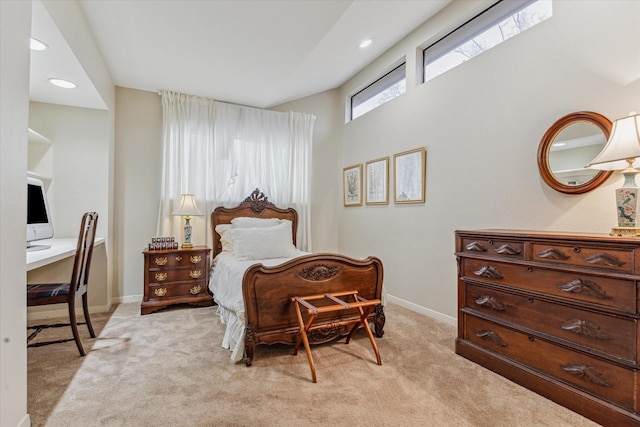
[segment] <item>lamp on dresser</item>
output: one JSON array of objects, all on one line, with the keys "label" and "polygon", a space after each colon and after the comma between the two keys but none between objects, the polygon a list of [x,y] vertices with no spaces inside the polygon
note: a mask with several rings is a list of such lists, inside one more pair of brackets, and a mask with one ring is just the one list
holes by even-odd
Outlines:
[{"label": "lamp on dresser", "polygon": [[184,216],[185,222],[183,229],[183,242],[181,246],[184,248],[189,248],[193,247],[191,241],[192,227],[190,223],[191,216],[201,216],[204,214],[198,209],[194,194],[182,194],[181,197],[180,203],[177,209],[172,212],[172,215],[177,216]]},{"label": "lamp on dresser", "polygon": [[604,148],[586,167],[603,170],[622,170],[625,180],[623,186],[616,190],[616,205],[618,221],[618,227],[613,227],[610,234],[614,236],[640,236],[640,223],[638,219],[638,210],[639,206],[638,195],[640,190],[635,181],[635,175],[640,171],[632,166],[636,158],[640,156],[640,115],[633,112],[628,116],[614,121],[611,134]]}]

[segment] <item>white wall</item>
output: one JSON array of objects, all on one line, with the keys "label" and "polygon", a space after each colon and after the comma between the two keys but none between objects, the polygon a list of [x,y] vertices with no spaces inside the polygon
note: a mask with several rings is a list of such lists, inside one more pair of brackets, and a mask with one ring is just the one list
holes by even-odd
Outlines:
[{"label": "white wall", "polygon": [[568,195],[552,191],[539,177],[536,158],[538,145],[547,128],[562,116],[571,112],[587,110],[598,112],[613,120],[640,108],[640,2],[621,1],[555,2],[552,18],[425,84],[415,85],[417,47],[454,27],[461,14],[471,17],[483,3],[455,1],[441,13],[423,25],[343,86],[340,91],[342,100],[405,55],[407,59],[407,93],[341,127],[341,154],[336,176],[343,167],[419,147],[427,147],[426,204],[340,209],[340,251],[354,256],[377,255],[383,260],[385,271],[385,286],[388,293],[442,319],[452,322],[457,314],[456,264],[454,254],[454,230],[459,229],[494,228],[537,229],[567,231],[607,232],[616,222],[613,189],[622,183],[621,175],[615,172],[603,187],[584,195]]},{"label": "white wall", "polygon": [[31,24],[31,2],[9,1],[0,1],[0,99],[0,232],[2,236],[0,242],[0,425],[10,427],[31,425],[27,411],[26,324],[26,303],[25,280],[26,256],[23,250],[26,227],[19,219],[26,216],[26,195],[24,188],[27,171],[27,147],[29,75],[30,58],[28,49]]},{"label": "white wall", "polygon": [[[117,87],[116,93],[115,196],[114,206],[115,218],[114,230],[115,238],[114,256],[116,264],[114,294],[118,301],[140,300],[143,293],[143,257],[142,252],[146,244],[156,233],[162,176],[162,113],[161,98],[157,93]],[[204,243],[193,240],[197,244]]]}]

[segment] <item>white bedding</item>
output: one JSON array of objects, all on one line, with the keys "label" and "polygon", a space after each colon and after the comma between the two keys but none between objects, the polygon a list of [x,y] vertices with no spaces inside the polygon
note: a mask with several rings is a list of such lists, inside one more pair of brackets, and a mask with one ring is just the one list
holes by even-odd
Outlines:
[{"label": "white bedding", "polygon": [[[229,252],[222,252],[214,258],[210,279],[209,288],[214,296],[214,301],[218,304],[217,313],[226,328],[223,340],[222,347],[232,350],[231,361],[236,362],[242,360],[244,354],[245,310],[242,292],[242,281],[245,271],[251,266],[259,263],[269,267],[283,263],[293,258],[274,258],[262,260],[239,258]],[[301,251],[297,251],[297,257],[308,253]]]}]

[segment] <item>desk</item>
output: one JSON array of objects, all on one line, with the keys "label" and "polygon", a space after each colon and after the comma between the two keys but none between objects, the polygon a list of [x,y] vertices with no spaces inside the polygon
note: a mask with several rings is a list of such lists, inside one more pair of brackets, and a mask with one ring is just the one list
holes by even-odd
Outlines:
[{"label": "desk", "polygon": [[[58,261],[75,255],[78,239],[71,237],[69,238],[59,238],[47,239],[35,242],[34,245],[45,245],[50,246],[50,248],[41,250],[29,251],[26,252],[26,270],[30,271],[35,269]],[[94,247],[104,243],[105,239],[101,237],[96,237],[94,243]]]}]

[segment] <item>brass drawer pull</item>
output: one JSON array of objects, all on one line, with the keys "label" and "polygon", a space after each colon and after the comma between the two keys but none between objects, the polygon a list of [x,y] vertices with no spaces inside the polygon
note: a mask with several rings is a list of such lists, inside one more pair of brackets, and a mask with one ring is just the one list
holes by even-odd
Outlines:
[{"label": "brass drawer pull", "polygon": [[165,273],[155,273],[155,279],[159,282],[163,281],[167,279],[168,273],[164,272]]},{"label": "brass drawer pull", "polygon": [[201,291],[201,287],[202,286],[198,285],[197,286],[190,288],[190,292],[192,295],[196,295],[200,293]]},{"label": "brass drawer pull", "polygon": [[191,263],[196,264],[200,263],[202,259],[202,256],[200,255],[193,255],[195,256],[190,256],[189,259]]},{"label": "brass drawer pull", "polygon": [[182,256],[178,255],[179,256],[175,256],[177,257],[175,258],[177,262],[180,262],[182,260]]},{"label": "brass drawer pull", "polygon": [[200,270],[193,270],[189,272],[189,276],[193,279],[196,279],[200,277],[202,273],[202,271]]},{"label": "brass drawer pull", "polygon": [[159,297],[162,297],[166,295],[167,293],[167,288],[157,288],[154,290],[154,294]]},{"label": "brass drawer pull", "polygon": [[167,264],[168,260],[168,258],[166,257],[158,257],[154,258],[155,265],[163,266]]}]

